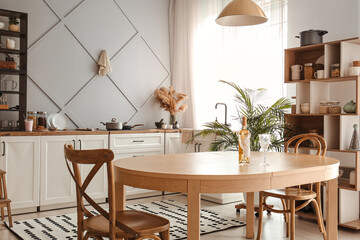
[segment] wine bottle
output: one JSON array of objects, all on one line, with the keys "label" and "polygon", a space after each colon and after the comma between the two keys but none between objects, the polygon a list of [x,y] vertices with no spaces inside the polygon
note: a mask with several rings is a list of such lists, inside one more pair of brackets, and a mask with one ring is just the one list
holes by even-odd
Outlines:
[{"label": "wine bottle", "polygon": [[247,119],[248,118],[244,117],[242,119],[242,129],[239,133],[239,163],[242,164],[246,164],[244,165],[250,164],[250,138],[251,134],[247,129]]}]

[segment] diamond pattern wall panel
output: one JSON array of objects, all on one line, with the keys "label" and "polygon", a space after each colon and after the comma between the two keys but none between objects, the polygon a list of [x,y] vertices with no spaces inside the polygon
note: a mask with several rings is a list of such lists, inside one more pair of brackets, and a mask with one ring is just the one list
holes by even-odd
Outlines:
[{"label": "diamond pattern wall panel", "polygon": [[141,37],[137,35],[131,42],[126,45],[118,55],[112,60],[113,68],[114,69],[112,75],[114,76],[116,83],[133,104],[139,109],[165,79],[168,75],[168,73],[161,64],[154,54],[150,50]]},{"label": "diamond pattern wall panel", "polygon": [[28,94],[28,100],[27,107],[29,111],[46,111],[49,113],[58,112],[60,109],[34,82],[30,79],[28,78],[27,84]]},{"label": "diamond pattern wall panel", "polygon": [[[118,4],[126,13],[132,23],[134,24],[141,35],[160,60],[164,65],[167,70],[170,71],[170,66],[169,43],[168,36],[169,38],[168,23],[168,18],[169,0],[115,0]],[[139,15],[139,9],[146,9],[146,11],[142,11]]]},{"label": "diamond pattern wall panel", "polygon": [[136,111],[118,90],[111,80],[107,77],[101,77],[97,76],[68,104],[68,109],[72,114],[76,115],[82,127],[99,127],[99,121],[105,122],[110,120],[115,117],[119,121],[124,122],[131,118]]},{"label": "diamond pattern wall panel", "polygon": [[[147,128],[153,128],[155,127],[154,122],[156,122],[163,118],[164,122],[169,123],[170,117],[169,112],[165,111],[159,107],[159,103],[156,101],[154,96],[151,96],[150,98],[144,105],[136,115],[132,118],[130,122],[131,124],[144,123],[146,129]],[[168,87],[170,84],[170,78],[169,78],[160,86],[163,86]],[[145,123],[144,119],[146,119]]]},{"label": "diamond pattern wall panel", "polygon": [[96,66],[91,58],[66,28],[63,25],[58,27],[44,37],[29,53],[28,60],[29,60],[28,67],[29,65],[28,75],[42,88],[44,88],[46,93],[60,105],[64,105],[96,74]]},{"label": "diamond pattern wall panel", "polygon": [[63,17],[65,16],[82,2],[85,0],[60,0],[62,1],[56,0],[46,0],[46,1],[54,11],[55,12],[60,16]]},{"label": "diamond pattern wall panel", "polygon": [[89,52],[95,59],[97,59],[101,50],[106,49],[110,58],[114,56],[136,33],[136,31],[131,24],[118,7],[113,0],[88,0],[83,3],[69,15],[66,21],[66,24],[69,28]]},{"label": "diamond pattern wall panel", "polygon": [[[170,86],[168,15],[169,0],[23,0],[0,0],[0,8],[29,13],[29,48],[28,61],[28,109],[65,113],[71,121],[70,127],[102,127],[99,121],[109,121],[115,116],[120,122],[129,121],[133,123],[144,123],[146,128],[152,128],[154,121],[162,118],[167,119],[167,112],[162,111],[153,98],[153,91],[160,86]],[[107,76],[98,77],[96,62],[102,50],[107,50],[111,63],[113,72]]]},{"label": "diamond pattern wall panel", "polygon": [[30,46],[33,44],[55,25],[59,20],[43,0],[0,0],[0,9],[6,9],[16,11],[24,12],[28,13],[28,21],[29,19],[28,28],[28,45]]}]

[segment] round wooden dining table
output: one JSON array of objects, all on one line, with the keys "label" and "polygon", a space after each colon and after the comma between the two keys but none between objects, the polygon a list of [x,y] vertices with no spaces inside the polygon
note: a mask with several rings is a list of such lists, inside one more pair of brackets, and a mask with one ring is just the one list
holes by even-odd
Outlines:
[{"label": "round wooden dining table", "polygon": [[211,152],[189,153],[168,155],[148,156],[121,159],[114,161],[114,172],[116,203],[116,210],[125,210],[126,193],[125,186],[164,191],[186,193],[188,209],[187,218],[187,239],[194,240],[200,239],[200,210],[201,204],[200,197],[201,193],[232,193],[247,192],[246,238],[254,238],[254,192],[264,190],[274,189],[315,182],[326,182],[326,232],[329,240],[338,239],[337,222],[337,196],[339,161],[333,158],[313,155],[271,152],[266,153],[266,159],[271,166],[259,166],[263,159],[263,153],[251,152],[251,164],[243,166],[238,164],[238,153],[233,151]]}]

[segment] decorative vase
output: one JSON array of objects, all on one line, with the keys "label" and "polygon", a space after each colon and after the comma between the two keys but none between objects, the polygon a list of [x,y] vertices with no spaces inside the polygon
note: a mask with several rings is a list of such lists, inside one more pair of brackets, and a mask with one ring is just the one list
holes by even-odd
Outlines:
[{"label": "decorative vase", "polygon": [[356,111],[356,101],[355,103],[352,99],[351,101],[345,104],[343,108],[344,112],[347,113],[355,113]]},{"label": "decorative vase", "polygon": [[19,25],[11,24],[10,24],[8,28],[11,32],[12,31],[19,32],[20,30],[20,26]]},{"label": "decorative vase", "polygon": [[359,140],[358,129],[358,124],[354,124],[353,127],[354,129],[350,144],[349,148],[351,151],[351,149],[355,150],[359,150],[360,146]]},{"label": "decorative vase", "polygon": [[173,116],[171,113],[170,118],[169,125],[174,126],[174,125],[176,121],[176,115],[174,114]]},{"label": "decorative vase", "polygon": [[6,45],[7,49],[15,49],[15,47],[16,43],[14,39],[10,38],[7,38],[6,41]]}]

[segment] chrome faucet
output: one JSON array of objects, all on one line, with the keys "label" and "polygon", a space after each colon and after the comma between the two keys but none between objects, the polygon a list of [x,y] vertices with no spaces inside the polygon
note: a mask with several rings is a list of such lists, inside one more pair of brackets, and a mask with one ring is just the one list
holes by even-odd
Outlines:
[{"label": "chrome faucet", "polygon": [[[224,103],[216,103],[215,108],[216,110],[217,108],[217,106],[220,105],[224,105],[225,107],[225,125],[230,127],[231,125],[232,124],[228,124],[227,121],[227,105]],[[216,120],[214,121],[217,121],[217,117]]]}]

